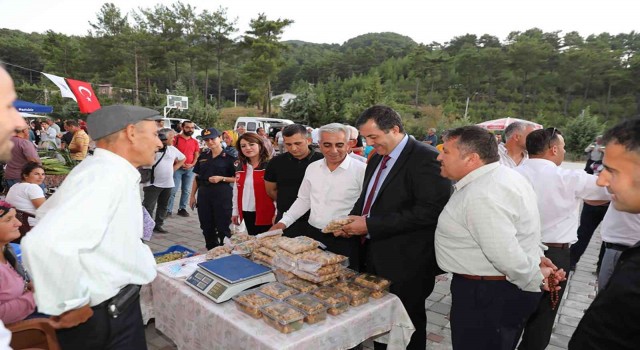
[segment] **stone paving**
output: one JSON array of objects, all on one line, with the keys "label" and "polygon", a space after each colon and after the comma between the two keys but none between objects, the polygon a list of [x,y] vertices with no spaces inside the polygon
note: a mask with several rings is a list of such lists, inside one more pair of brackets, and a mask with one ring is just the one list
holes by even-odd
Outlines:
[{"label": "stone paving", "polygon": [[[568,342],[583,314],[595,296],[597,288],[597,282],[595,272],[601,240],[598,228],[587,249],[578,264],[575,272],[570,273],[566,291],[559,306],[559,310],[548,350],[566,349]],[[434,350],[452,349],[450,324],[448,318],[451,305],[450,285],[451,281],[451,275],[438,276],[434,290],[425,303],[428,323],[427,328],[427,349]],[[192,215],[186,218],[175,215],[167,218],[164,227],[170,232],[166,234],[159,234],[155,233],[148,244],[154,252],[163,251],[172,245],[179,244],[190,248],[200,253],[206,252],[204,240],[200,229],[196,211],[189,211]],[[166,350],[177,349],[172,341],[156,330],[152,320],[146,328],[147,343],[150,350]],[[364,344],[366,349],[372,348],[370,341]],[[584,165],[575,163],[570,168],[578,168]],[[178,203],[180,198],[176,198],[174,203]]]}]

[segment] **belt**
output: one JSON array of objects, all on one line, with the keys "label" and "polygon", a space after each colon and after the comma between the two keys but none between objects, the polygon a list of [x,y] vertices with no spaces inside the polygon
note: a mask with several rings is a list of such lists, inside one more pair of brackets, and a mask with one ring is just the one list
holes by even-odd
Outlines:
[{"label": "belt", "polygon": [[630,247],[625,245],[620,244],[612,243],[605,242],[604,244],[607,249],[611,249],[619,251],[624,251]]},{"label": "belt", "polygon": [[564,249],[569,249],[570,247],[570,243],[544,243],[544,242],[542,243],[548,247]]},{"label": "belt", "polygon": [[475,275],[459,274],[455,274],[466,279],[473,280],[481,280],[498,281],[502,281],[506,280],[506,276],[479,276]]},{"label": "belt", "polygon": [[101,309],[106,308],[110,316],[117,318],[120,314],[126,310],[128,306],[138,298],[141,287],[140,285],[135,285],[131,284],[124,287],[113,297],[97,305],[92,307],[93,310],[97,310]]}]

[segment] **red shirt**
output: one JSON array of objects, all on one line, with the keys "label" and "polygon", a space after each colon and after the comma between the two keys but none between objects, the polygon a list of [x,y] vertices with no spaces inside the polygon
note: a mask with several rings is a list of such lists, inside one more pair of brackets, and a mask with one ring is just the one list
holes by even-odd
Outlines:
[{"label": "red shirt", "polygon": [[179,151],[185,155],[186,159],[184,164],[193,164],[195,157],[195,153],[199,151],[199,144],[197,140],[193,138],[186,139],[179,134],[175,136],[174,141],[174,145]]}]

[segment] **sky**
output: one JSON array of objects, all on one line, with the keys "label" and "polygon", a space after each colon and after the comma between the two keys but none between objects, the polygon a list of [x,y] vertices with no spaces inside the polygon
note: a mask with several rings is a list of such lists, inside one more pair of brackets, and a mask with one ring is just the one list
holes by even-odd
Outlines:
[{"label": "sky", "polygon": [[[195,7],[197,12],[206,9],[213,12],[220,7],[226,8],[230,18],[237,18],[238,36],[248,29],[249,21],[260,13],[265,13],[268,19],[289,19],[296,22],[285,29],[282,40],[299,40],[316,43],[334,43],[341,44],[352,38],[366,33],[393,32],[410,37],[418,43],[447,42],[454,38],[468,33],[477,35],[490,34],[504,41],[511,31],[523,31],[536,27],[546,31],[578,32],[583,36],[605,32],[612,34],[627,33],[640,30],[640,23],[637,18],[640,8],[640,3],[632,0],[611,0],[605,1],[579,0],[510,0],[443,0],[437,1],[415,0],[393,0],[389,1],[369,0],[322,0],[318,1],[298,0],[182,0]],[[70,35],[85,35],[90,28],[89,22],[96,22],[96,15],[104,2],[91,0],[0,0],[0,28],[16,29],[27,32],[44,32],[49,30]],[[149,0],[111,0],[124,13],[141,8],[151,8],[160,3],[170,5],[177,1]]]}]

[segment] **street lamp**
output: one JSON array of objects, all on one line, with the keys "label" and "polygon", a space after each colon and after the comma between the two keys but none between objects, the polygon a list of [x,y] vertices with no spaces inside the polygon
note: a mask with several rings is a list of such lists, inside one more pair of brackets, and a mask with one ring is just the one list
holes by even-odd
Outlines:
[{"label": "street lamp", "polygon": [[237,91],[239,90],[234,88],[233,91],[234,89],[234,107],[237,107]]}]

